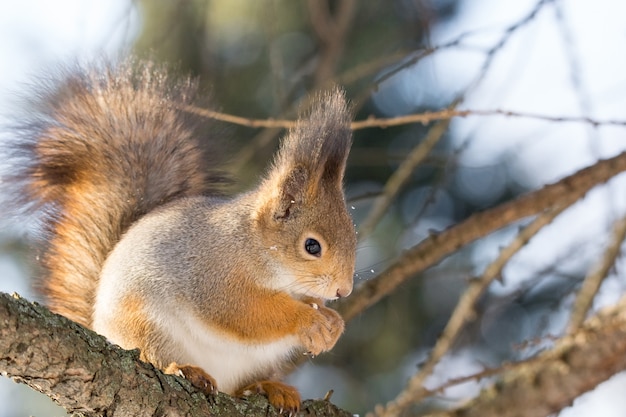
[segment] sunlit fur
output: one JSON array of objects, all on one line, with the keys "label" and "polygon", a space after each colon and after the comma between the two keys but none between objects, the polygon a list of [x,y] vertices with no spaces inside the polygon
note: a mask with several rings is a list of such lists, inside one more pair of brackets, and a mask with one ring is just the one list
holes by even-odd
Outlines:
[{"label": "sunlit fur", "polygon": [[[194,104],[195,86],[190,80],[174,83],[166,72],[147,63],[128,63],[67,71],[59,89],[43,89],[41,107],[14,148],[14,159],[27,162],[17,169],[13,180],[31,207],[41,208],[45,225],[43,263],[47,271],[43,287],[51,308],[100,332],[124,348],[140,348],[142,358],[165,370],[173,362],[201,367],[215,378],[218,389],[232,393],[246,391],[249,384],[268,393],[275,406],[295,408],[300,401],[295,389],[265,380],[274,378],[292,354],[308,352],[315,355],[333,348],[345,324],[337,313],[323,305],[324,300],[347,296],[352,290],[356,241],[353,223],[346,210],[342,185],[347,156],[351,145],[350,118],[342,92],[335,88],[316,97],[310,110],[300,118],[295,128],[286,134],[273,164],[257,188],[228,200],[216,194],[223,177],[211,171],[203,122],[179,109]],[[302,247],[309,236],[323,244],[320,257],[310,256]]]}]

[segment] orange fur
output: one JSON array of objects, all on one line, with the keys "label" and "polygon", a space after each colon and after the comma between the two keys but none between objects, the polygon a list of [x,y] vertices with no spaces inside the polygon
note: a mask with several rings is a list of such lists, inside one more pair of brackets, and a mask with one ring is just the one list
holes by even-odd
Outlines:
[{"label": "orange fur", "polygon": [[[263,392],[278,409],[294,412],[300,405],[298,390],[274,380],[292,353],[318,354],[332,349],[345,327],[338,313],[324,306],[324,300],[347,296],[352,289],[356,240],[353,225],[345,206],[342,183],[351,138],[349,113],[342,93],[338,88],[317,96],[311,111],[303,115],[283,139],[271,169],[255,189],[228,200],[220,196],[225,176],[214,170],[218,144],[206,135],[216,131],[205,120],[180,110],[196,104],[196,84],[188,79],[177,80],[150,62],[128,62],[67,70],[57,84],[42,87],[34,115],[26,121],[19,140],[9,146],[14,171],[0,182],[12,185],[16,203],[38,212],[42,221],[42,263],[44,270],[41,287],[51,309],[100,332],[124,348],[140,348],[141,358],[170,373],[183,376],[209,395],[219,388],[231,393]],[[316,241],[320,250],[313,251],[309,242]]]},{"label": "orange fur", "polygon": [[237,393],[238,396],[247,396],[256,393],[266,395],[271,403],[282,413],[284,411],[288,412],[290,415],[297,412],[300,406],[300,396],[297,390],[290,386],[277,381],[260,381],[242,388]]},{"label": "orange fur", "polygon": [[[140,352],[143,360],[150,361],[151,351],[144,348],[152,345],[149,338],[155,333],[148,319],[148,315],[147,308],[143,299],[139,294],[133,294],[125,297],[120,301],[118,309],[115,313],[119,323],[117,327],[120,334],[120,340],[123,340],[126,348],[141,347],[145,349]],[[162,367],[162,363],[157,364]]]},{"label": "orange fur", "polygon": [[322,300],[317,300],[317,309],[312,307],[310,299],[302,300],[295,299],[283,292],[270,291],[259,287],[246,287],[238,295],[237,309],[224,310],[222,315],[218,317],[213,316],[207,326],[217,326],[225,335],[236,338],[245,343],[261,343],[280,339],[290,335],[297,335],[300,339],[307,352],[317,355],[332,348],[344,329],[344,322],[336,311],[324,306]]},{"label": "orange fur", "polygon": [[217,192],[224,181],[222,175],[213,171],[211,164],[217,157],[211,141],[200,143],[198,139],[206,135],[207,121],[183,113],[177,106],[193,104],[196,94],[195,84],[188,79],[177,80],[152,63],[128,61],[115,65],[102,64],[91,68],[70,68],[62,72],[56,81],[40,86],[31,116],[17,132],[17,141],[7,144],[8,160],[14,164],[4,179],[18,206],[39,210],[43,215],[42,264],[45,270],[39,286],[51,309],[87,326],[91,324],[96,289],[99,275],[106,257],[130,225],[143,215],[168,202],[181,197]]}]

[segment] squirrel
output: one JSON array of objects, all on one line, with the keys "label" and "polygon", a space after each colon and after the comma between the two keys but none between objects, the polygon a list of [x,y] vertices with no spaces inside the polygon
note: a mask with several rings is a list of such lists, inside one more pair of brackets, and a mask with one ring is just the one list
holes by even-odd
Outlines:
[{"label": "squirrel", "polygon": [[98,332],[125,349],[139,348],[141,358],[168,373],[182,376],[209,395],[220,391],[239,396],[261,393],[282,412],[296,413],[301,402],[297,389],[279,381],[283,367],[298,354],[317,355],[333,348],[344,329],[344,321],[325,301],[348,296],[352,292],[355,261],[356,233],[346,206],[342,182],[352,139],[349,110],[342,90],[337,87],[316,96],[311,107],[283,137],[273,163],[255,189],[230,197],[223,196],[224,174],[218,169],[210,121],[184,110],[199,101],[198,85],[192,78],[177,79],[166,68],[147,61],[129,59],[113,64],[83,65],[61,70],[61,76],[40,88],[31,113],[9,146],[12,164],[3,182],[11,186],[17,205],[38,216],[41,232],[42,293],[50,309]]}]

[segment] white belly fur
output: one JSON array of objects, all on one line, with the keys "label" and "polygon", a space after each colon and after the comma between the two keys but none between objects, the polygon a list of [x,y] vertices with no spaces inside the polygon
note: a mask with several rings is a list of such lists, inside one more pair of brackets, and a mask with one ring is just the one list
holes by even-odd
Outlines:
[{"label": "white belly fur", "polygon": [[219,391],[233,394],[236,389],[241,388],[242,382],[251,376],[270,377],[290,355],[297,344],[297,338],[292,336],[264,344],[245,344],[208,327],[194,316],[191,312],[178,310],[166,316],[155,317],[156,321],[172,338],[173,343],[179,347],[180,351],[174,353],[179,364],[186,364],[199,366],[216,380]]}]

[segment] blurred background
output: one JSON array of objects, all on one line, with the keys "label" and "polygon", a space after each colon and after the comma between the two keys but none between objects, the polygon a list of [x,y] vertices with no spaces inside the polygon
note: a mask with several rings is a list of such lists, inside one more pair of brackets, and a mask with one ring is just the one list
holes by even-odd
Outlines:
[{"label": "blurred background", "polygon": [[[557,180],[626,149],[626,123],[603,123],[610,120],[626,121],[626,24],[626,3],[616,1],[536,0],[376,0],[372,1],[274,0],[96,0],[0,2],[0,123],[7,127],[26,109],[22,101],[32,82],[65,62],[84,61],[105,55],[114,58],[130,53],[172,63],[179,71],[197,76],[223,112],[250,118],[294,118],[299,104],[312,91],[337,83],[344,86],[357,111],[356,119],[396,116],[444,109],[452,105],[469,110],[506,110],[538,116],[477,115],[442,123],[445,132],[359,247],[356,284],[376,276],[407,248],[471,215]],[[517,254],[479,302],[478,319],[469,325],[426,383],[432,389],[445,381],[535,353],[542,345],[522,343],[562,334],[579,284],[603,251],[613,222],[626,213],[626,186],[620,175],[567,210]],[[303,365],[288,378],[308,398],[321,398],[331,388],[335,404],[361,414],[395,397],[428,354],[470,278],[478,276],[517,233],[524,221],[492,234],[459,250],[435,267],[417,275],[395,292],[349,323],[347,333],[333,351]],[[350,208],[357,226],[363,226],[375,198],[412,148],[424,141],[432,125],[408,124],[395,127],[357,130],[345,180]],[[233,154],[226,164],[239,180],[237,190],[253,186],[275,149],[281,130],[223,125]],[[17,292],[34,301],[38,296],[31,290],[34,256],[25,233],[29,225],[5,216],[0,229],[0,291]],[[566,417],[591,415],[621,416],[626,406],[626,377],[618,374],[559,414]],[[0,417],[65,415],[47,399],[5,378],[0,378]],[[432,406],[452,406],[478,393],[482,382],[471,381],[448,389],[411,410],[416,415]],[[621,256],[595,298],[594,309],[614,303],[626,290]],[[545,119],[590,117],[598,124]],[[4,126],[0,135],[11,135]]]}]

